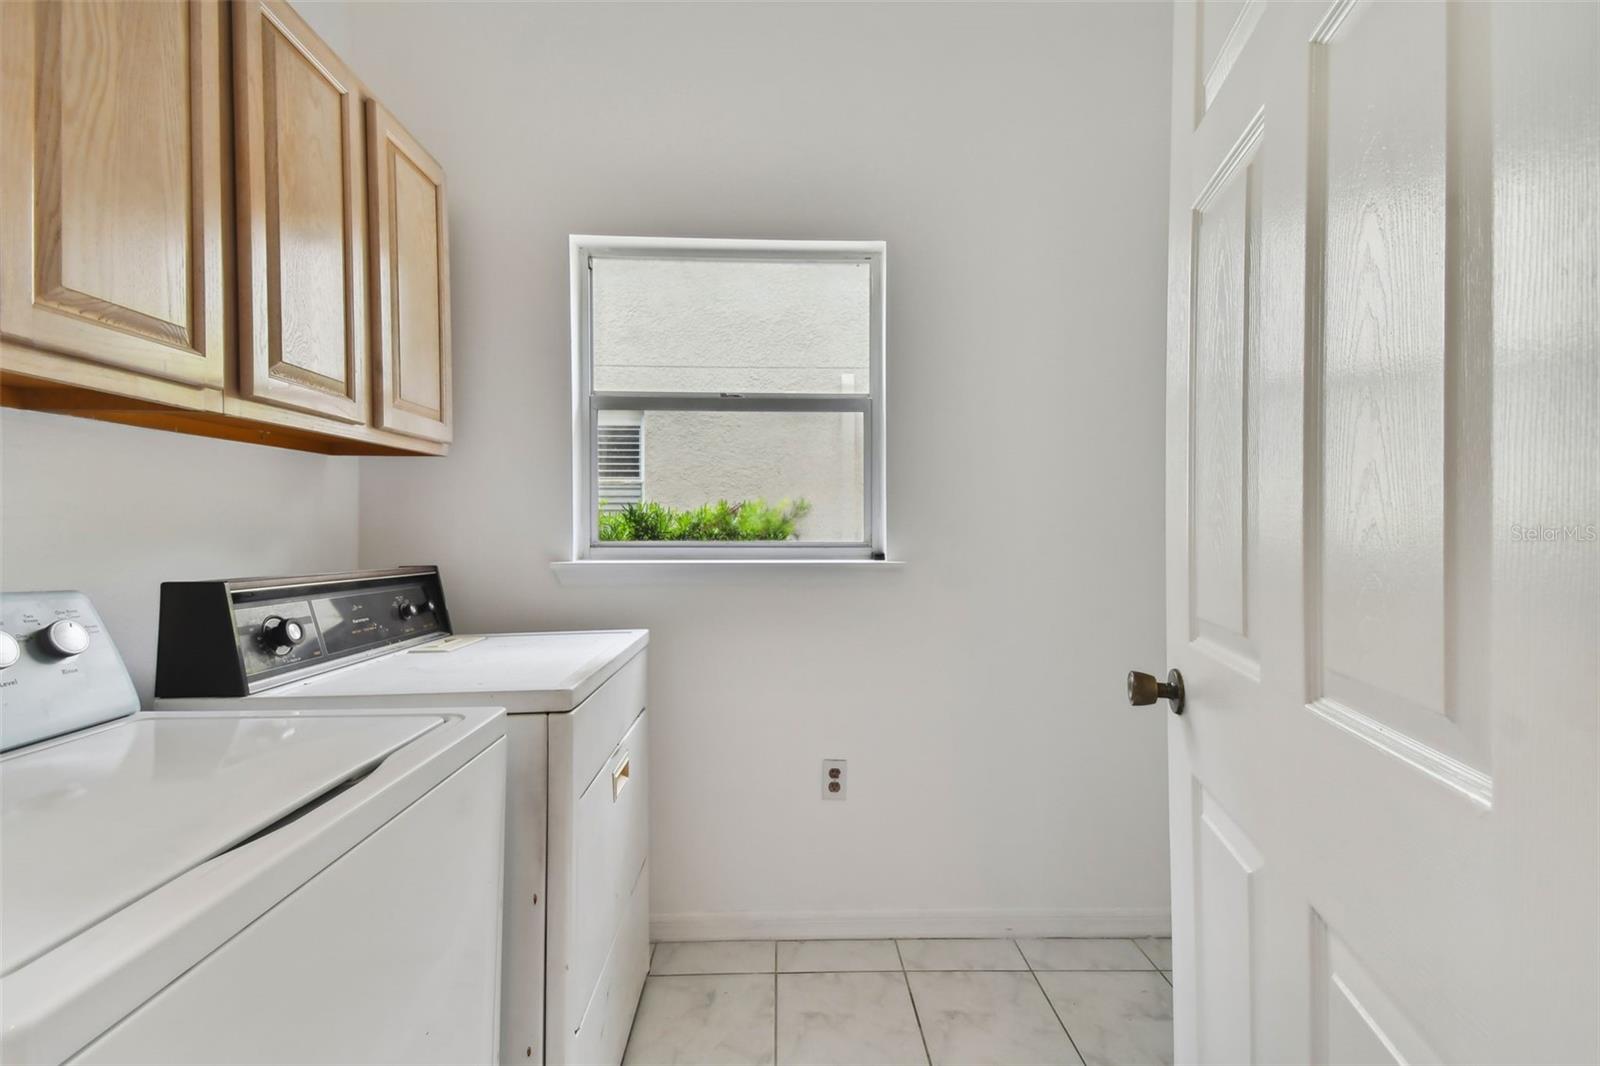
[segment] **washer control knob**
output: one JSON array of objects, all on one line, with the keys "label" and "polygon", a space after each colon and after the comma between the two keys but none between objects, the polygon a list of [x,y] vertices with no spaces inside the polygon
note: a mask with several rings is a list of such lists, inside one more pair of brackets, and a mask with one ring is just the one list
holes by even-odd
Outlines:
[{"label": "washer control knob", "polygon": [[277,616],[271,616],[264,620],[260,634],[262,642],[274,655],[281,656],[287,655],[304,638],[304,628],[299,622]]},{"label": "washer control knob", "polygon": [[418,616],[422,610],[417,604],[408,601],[401,604],[398,609],[399,617],[404,621],[408,621]]},{"label": "washer control knob", "polygon": [[20,658],[20,645],[14,636],[0,630],[0,669],[4,669],[16,664]]},{"label": "washer control knob", "polygon": [[80,622],[70,619],[60,619],[49,626],[41,633],[41,642],[47,653],[60,658],[75,656],[87,650],[90,640],[88,631]]}]

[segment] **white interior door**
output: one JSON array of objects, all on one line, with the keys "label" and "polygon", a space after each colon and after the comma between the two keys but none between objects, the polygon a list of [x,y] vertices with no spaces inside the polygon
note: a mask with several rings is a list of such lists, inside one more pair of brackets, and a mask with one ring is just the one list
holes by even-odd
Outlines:
[{"label": "white interior door", "polygon": [[1168,662],[1187,679],[1188,712],[1169,721],[1177,1058],[1206,1062],[1596,1062],[1600,888],[1596,875],[1600,617],[1600,5],[1589,3],[1202,2],[1175,9],[1167,422]]}]

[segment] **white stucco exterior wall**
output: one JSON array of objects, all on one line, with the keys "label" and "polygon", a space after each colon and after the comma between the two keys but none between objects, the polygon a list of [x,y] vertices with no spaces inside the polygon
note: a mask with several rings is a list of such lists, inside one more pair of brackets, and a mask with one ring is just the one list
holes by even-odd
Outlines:
[{"label": "white stucco exterior wall", "polygon": [[[597,258],[592,267],[594,378],[597,391],[865,393],[870,379],[870,277],[867,263],[710,261],[690,258]],[[732,503],[763,498],[770,506],[804,498],[811,510],[797,523],[798,540],[857,541],[864,539],[864,422],[860,415],[835,413],[753,413],[648,411],[642,417],[644,499],[685,510],[724,499]]]},{"label": "white stucco exterior wall", "polygon": [[709,502],[763,499],[774,507],[786,500],[805,499],[812,508],[797,524],[797,539],[817,541],[859,541],[864,539],[863,418],[855,413],[740,413],[645,411],[643,423],[645,498],[683,510]]}]

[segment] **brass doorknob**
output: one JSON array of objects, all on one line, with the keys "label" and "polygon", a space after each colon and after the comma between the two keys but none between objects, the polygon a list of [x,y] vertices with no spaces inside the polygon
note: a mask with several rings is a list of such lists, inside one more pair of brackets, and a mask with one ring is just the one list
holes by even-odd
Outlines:
[{"label": "brass doorknob", "polygon": [[1153,704],[1158,698],[1166,698],[1173,714],[1182,715],[1185,709],[1185,692],[1182,674],[1176,669],[1171,669],[1164,683],[1148,673],[1132,671],[1128,674],[1127,685],[1130,705],[1140,706]]}]

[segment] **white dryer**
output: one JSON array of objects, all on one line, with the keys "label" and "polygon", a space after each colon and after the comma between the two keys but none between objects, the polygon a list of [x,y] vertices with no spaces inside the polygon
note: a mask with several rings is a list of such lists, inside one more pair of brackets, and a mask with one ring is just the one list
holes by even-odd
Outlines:
[{"label": "white dryer", "polygon": [[0,810],[0,1059],[8,1063],[414,1063],[488,1061],[495,1056],[504,779],[507,749],[502,712],[487,708],[298,708],[294,715],[212,708],[184,714],[143,712],[120,657],[86,596],[51,592],[0,596]]},{"label": "white dryer", "polygon": [[163,712],[219,706],[218,696],[280,716],[313,707],[407,707],[422,711],[444,704],[505,707],[510,748],[506,822],[506,870],[501,1025],[502,1062],[616,1065],[622,1057],[649,964],[646,630],[462,635],[453,633],[438,571],[428,566],[300,578],[164,584],[156,695]]}]

